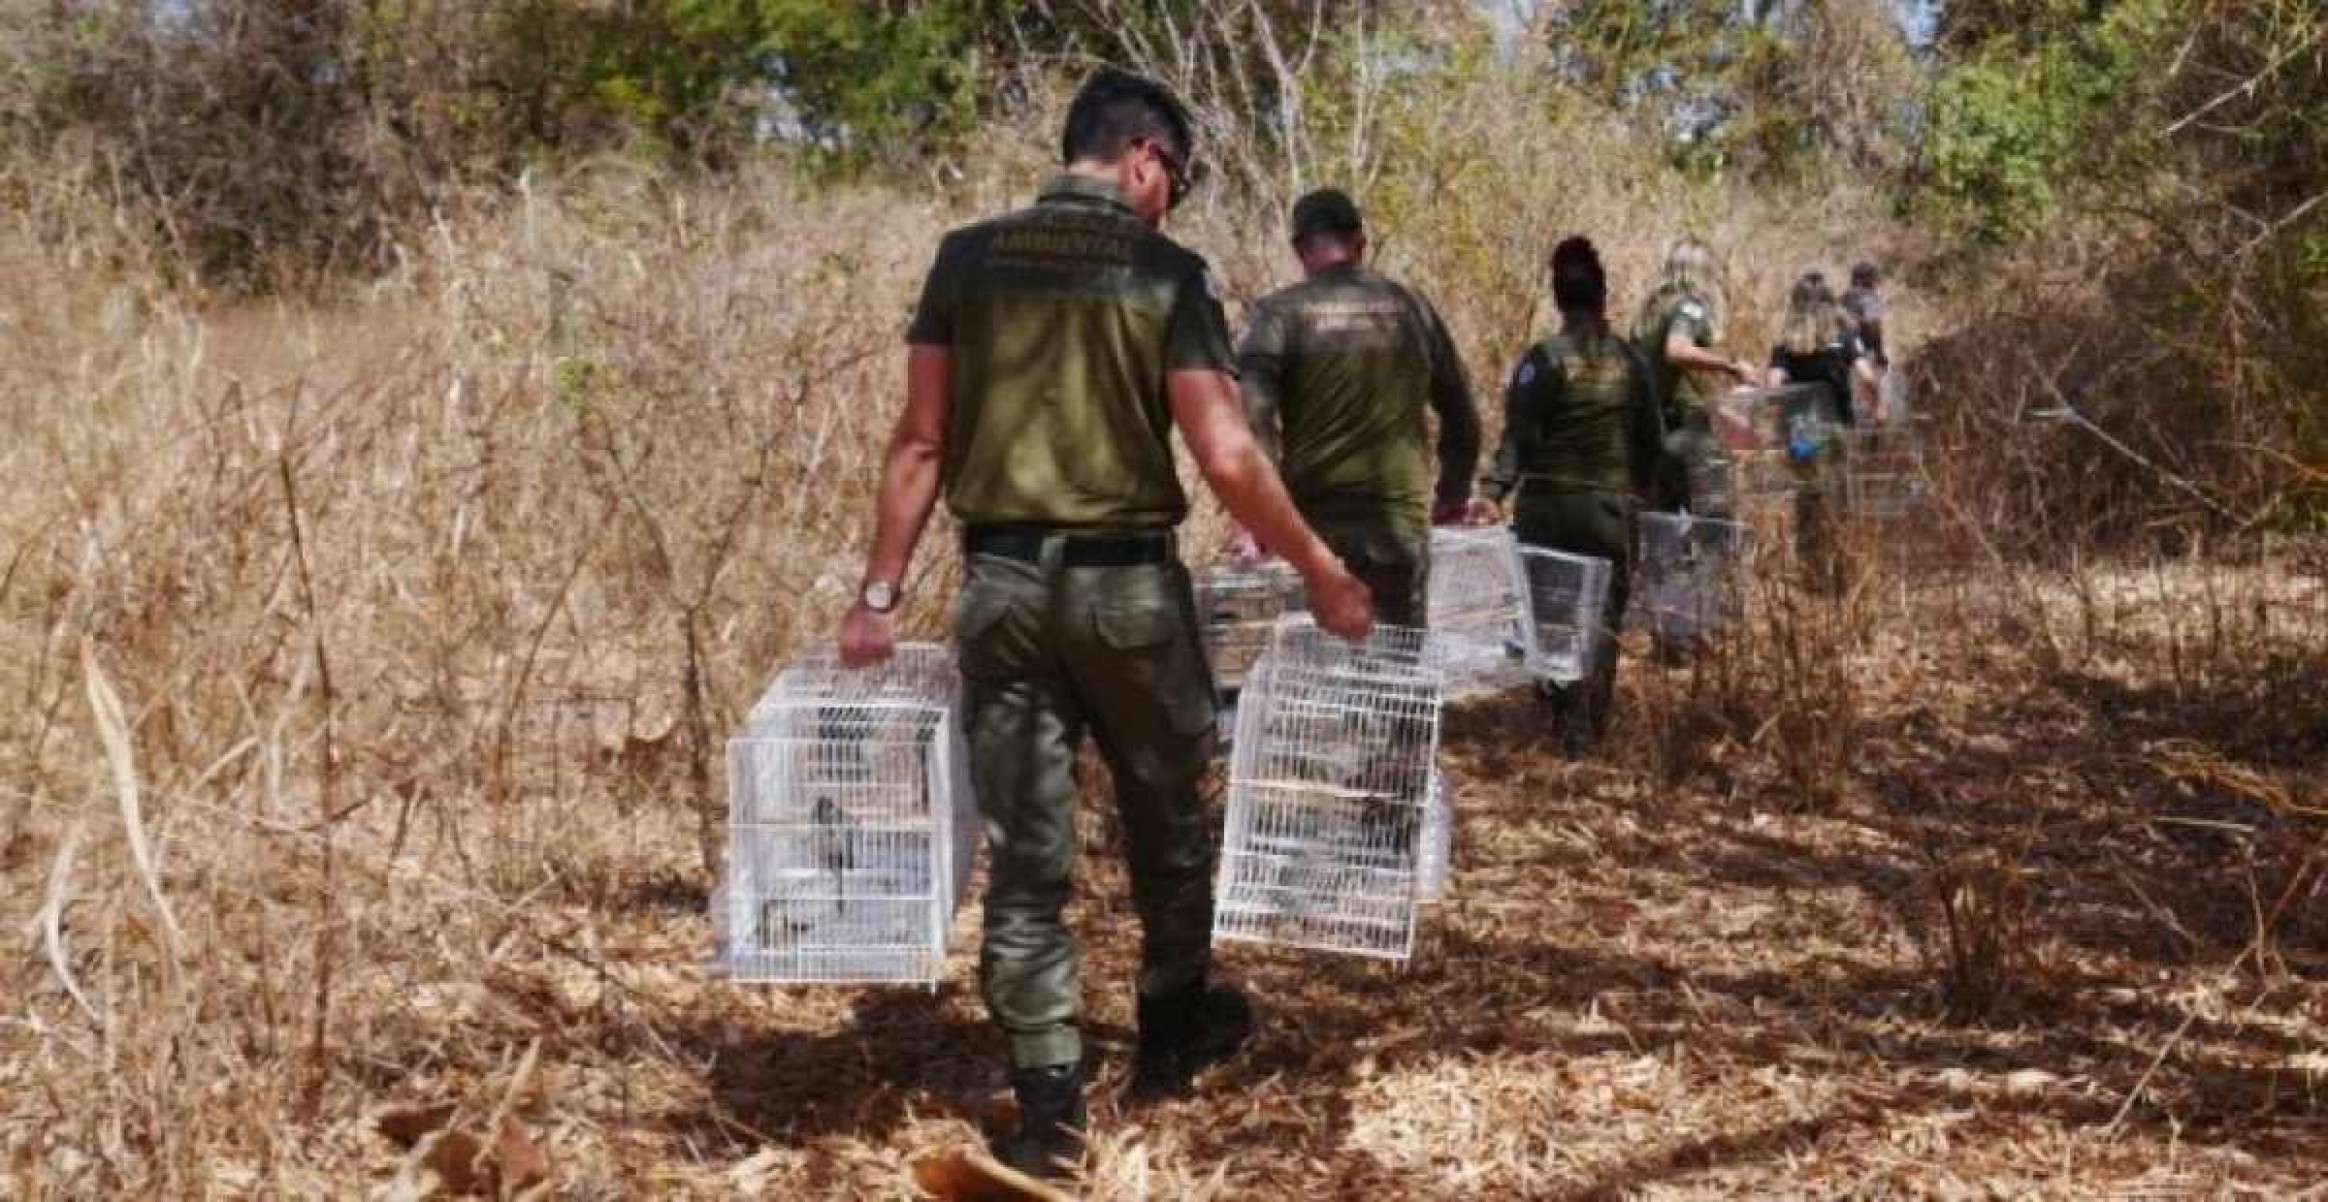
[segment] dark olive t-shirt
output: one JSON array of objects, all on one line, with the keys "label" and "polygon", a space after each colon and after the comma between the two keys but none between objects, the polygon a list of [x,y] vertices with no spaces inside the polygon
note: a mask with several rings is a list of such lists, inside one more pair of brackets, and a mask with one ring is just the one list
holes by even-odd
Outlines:
[{"label": "dark olive t-shirt", "polygon": [[1165,377],[1175,369],[1235,370],[1226,323],[1202,259],[1139,221],[1112,183],[1064,174],[1047,183],[1034,207],[948,234],[927,279],[907,338],[911,343],[946,347],[951,351],[952,399],[943,476],[947,504],[962,523],[1136,531],[1173,526],[1189,507],[1173,464]]},{"label": "dark olive t-shirt", "polygon": [[1521,486],[1551,494],[1593,493],[1627,495],[1646,491],[1664,433],[1646,369],[1635,349],[1611,334],[1594,335],[1562,335],[1537,344],[1518,364],[1507,389],[1505,429],[1486,482],[1488,494],[1499,499]]},{"label": "dark olive t-shirt", "polygon": [[[1277,460],[1291,496],[1311,518],[1378,520],[1416,533],[1426,528],[1431,501],[1464,501],[1479,453],[1480,421],[1458,353],[1439,314],[1417,293],[1352,263],[1327,270],[1260,300],[1239,351],[1242,393],[1254,431]],[[1441,421],[1435,480],[1428,443],[1427,409]]]}]

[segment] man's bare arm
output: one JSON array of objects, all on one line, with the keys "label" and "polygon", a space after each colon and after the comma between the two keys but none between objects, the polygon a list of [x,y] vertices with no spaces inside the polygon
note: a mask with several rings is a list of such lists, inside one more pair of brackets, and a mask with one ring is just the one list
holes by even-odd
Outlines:
[{"label": "man's bare arm", "polygon": [[1234,380],[1224,372],[1208,370],[1175,370],[1168,375],[1168,399],[1172,416],[1207,482],[1237,522],[1301,572],[1309,589],[1312,611],[1322,628],[1344,637],[1361,638],[1371,626],[1371,605],[1365,590],[1299,514],[1273,466],[1250,432]]},{"label": "man's bare arm", "polygon": [[[951,351],[943,346],[913,345],[908,353],[906,403],[894,428],[885,454],[883,477],[877,502],[876,529],[864,579],[901,585],[939,494],[951,403]],[[844,620],[841,641],[842,661],[853,667],[886,660],[894,645],[894,615],[872,613],[860,598]]]}]

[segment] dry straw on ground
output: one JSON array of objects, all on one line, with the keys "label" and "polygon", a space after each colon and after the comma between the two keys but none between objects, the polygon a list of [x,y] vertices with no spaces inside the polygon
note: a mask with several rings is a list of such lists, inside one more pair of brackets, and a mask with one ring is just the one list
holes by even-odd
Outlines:
[{"label": "dry straw on ground", "polygon": [[[917,1157],[971,1139],[1006,1108],[965,956],[938,992],[737,990],[702,971],[722,736],[778,662],[826,633],[851,589],[912,286],[947,216],[881,196],[809,196],[772,182],[685,191],[611,171],[540,190],[495,219],[444,223],[398,273],[330,308],[211,309],[16,249],[4,266],[0,551],[0,928],[18,941],[0,996],[0,1178],[19,1197],[420,1195],[436,1189],[565,1196],[901,1196]],[[2037,571],[2000,552],[1947,488],[1928,519],[1868,535],[1839,594],[1805,593],[1777,553],[1756,580],[1753,626],[1702,660],[1661,666],[1634,639],[1608,753],[1563,763],[1519,700],[1456,712],[1448,746],[1461,809],[1457,884],[1405,971],[1325,957],[1228,954],[1268,1012],[1260,1044],[1192,1101],[1121,1113],[1135,925],[1114,860],[1092,855],[1079,907],[1102,1092],[1094,1197],[1579,1196],[1634,1192],[2294,1192],[2315,1188],[2328,1153],[2321,708],[2322,580],[2281,559]],[[1431,240],[1412,208],[1391,260],[1437,290],[1481,380],[1495,379],[1530,325],[1527,279],[1479,274],[1493,237]],[[1561,201],[1511,172],[1508,206],[1599,233],[1631,282],[1688,214],[1583,191]],[[1814,214],[1791,226],[1744,204],[1707,220],[1741,254],[1743,329],[1802,261],[1838,253]],[[1222,206],[1194,222],[1240,300],[1286,271],[1273,231]],[[937,620],[944,555],[915,586],[917,626]]]}]

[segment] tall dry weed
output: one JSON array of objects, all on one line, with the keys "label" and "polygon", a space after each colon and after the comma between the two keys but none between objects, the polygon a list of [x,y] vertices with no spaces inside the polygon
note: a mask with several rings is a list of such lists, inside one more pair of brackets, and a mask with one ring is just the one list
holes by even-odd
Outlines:
[{"label": "tall dry weed", "polygon": [[[719,742],[778,659],[825,629],[853,591],[875,448],[887,429],[897,340],[937,217],[888,198],[809,195],[775,176],[682,191],[612,168],[527,197],[498,222],[439,228],[427,255],[338,306],[219,309],[126,282],[10,259],[7,450],[4,685],[14,698],[0,750],[7,869],[53,882],[4,906],[8,927],[43,932],[18,982],[35,1026],[10,1025],[10,1163],[74,1192],[178,1193],[205,1179],[307,1193],[301,1154],[200,1120],[270,1129],[345,1123],[373,1100],[377,1069],[460,1033],[390,1004],[472,978],[520,941],[548,940],[595,964],[567,904],[696,876],[709,847]],[[117,1082],[91,1105],[59,1106],[90,1063]],[[942,589],[914,588],[919,623]],[[238,1106],[205,1102],[233,1082]]]}]

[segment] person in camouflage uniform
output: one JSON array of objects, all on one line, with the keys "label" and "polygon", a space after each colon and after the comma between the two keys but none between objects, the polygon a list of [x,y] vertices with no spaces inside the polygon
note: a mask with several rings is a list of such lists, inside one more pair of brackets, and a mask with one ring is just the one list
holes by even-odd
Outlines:
[{"label": "person in camouflage uniform", "polygon": [[1020,1128],[997,1149],[1011,1167],[1048,1176],[1076,1157],[1085,1115],[1079,950],[1060,917],[1071,890],[1077,750],[1093,735],[1113,777],[1143,941],[1133,1093],[1142,1098],[1171,1094],[1247,1040],[1253,1018],[1243,995],[1208,979],[1216,821],[1199,793],[1214,739],[1215,700],[1190,586],[1171,532],[1188,511],[1169,438],[1175,427],[1231,515],[1281,551],[1302,574],[1319,625],[1343,637],[1363,637],[1372,621],[1366,590],[1302,520],[1242,416],[1223,313],[1203,260],[1159,232],[1194,178],[1193,139],[1187,112],[1160,84],[1112,70],[1091,77],[1069,108],[1063,138],[1064,167],[1030,208],[951,232],[940,247],[909,330],[907,400],[889,445],[863,594],[841,625],[841,657],[857,667],[891,654],[899,586],[939,493],[964,526],[965,584],[953,610],[972,774],[991,852],[980,969],[983,996],[1008,1038]]},{"label": "person in camouflage uniform", "polygon": [[1551,260],[1552,291],[1562,322],[1560,333],[1533,346],[1516,366],[1506,393],[1506,422],[1484,489],[1493,501],[1511,497],[1515,538],[1525,544],[1609,560],[1610,586],[1584,681],[1547,690],[1565,750],[1574,756],[1605,729],[1617,663],[1617,638],[1628,598],[1637,505],[1653,482],[1664,434],[1647,367],[1635,349],[1611,331],[1606,315],[1607,283],[1598,252],[1589,240],[1576,236],[1557,245]]},{"label": "person in camouflage uniform", "polygon": [[1728,516],[1725,500],[1701,486],[1706,471],[1722,454],[1713,423],[1734,421],[1720,405],[1717,390],[1724,376],[1738,384],[1751,384],[1759,374],[1750,362],[1727,358],[1714,349],[1720,342],[1723,310],[1719,263],[1710,247],[1695,238],[1683,238],[1670,248],[1659,285],[1645,298],[1632,330],[1635,346],[1649,368],[1667,435],[1650,501],[1655,509]]},{"label": "person in camouflage uniform", "polygon": [[[1462,364],[1444,323],[1425,297],[1365,267],[1367,237],[1359,207],[1342,191],[1327,189],[1303,195],[1293,207],[1290,239],[1307,278],[1257,301],[1238,357],[1244,402],[1254,432],[1276,461],[1304,517],[1368,586],[1383,621],[1417,627],[1426,623],[1429,524],[1462,521],[1470,514],[1471,483],[1480,447],[1480,423]],[[1426,410],[1438,416],[1436,483],[1431,476]]]}]

